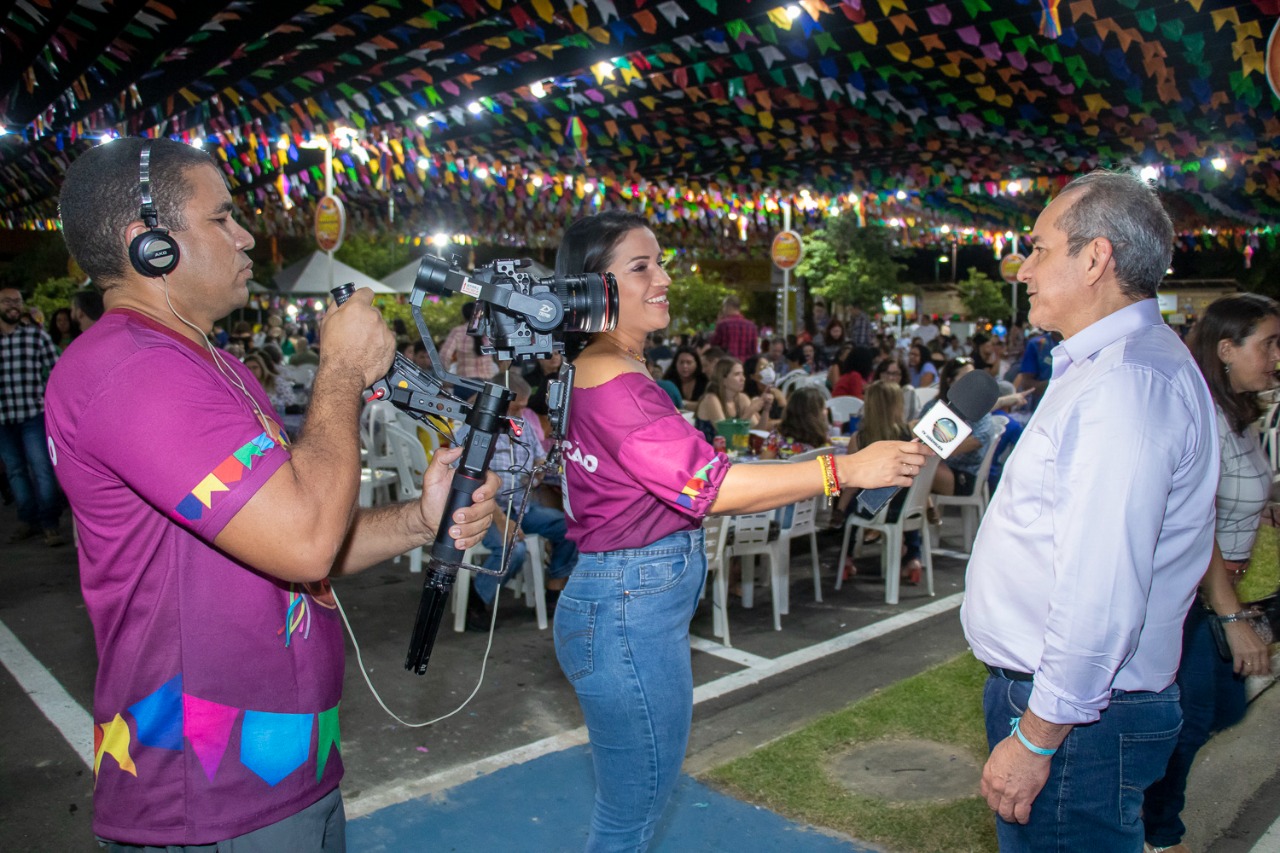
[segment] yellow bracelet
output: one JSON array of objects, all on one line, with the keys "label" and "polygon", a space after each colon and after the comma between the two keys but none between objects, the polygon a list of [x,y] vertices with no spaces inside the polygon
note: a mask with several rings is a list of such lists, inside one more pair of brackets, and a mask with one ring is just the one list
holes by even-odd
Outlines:
[{"label": "yellow bracelet", "polygon": [[824,495],[829,498],[836,497],[839,493],[837,486],[838,481],[833,470],[833,458],[829,455],[819,457],[820,466],[823,478]]}]

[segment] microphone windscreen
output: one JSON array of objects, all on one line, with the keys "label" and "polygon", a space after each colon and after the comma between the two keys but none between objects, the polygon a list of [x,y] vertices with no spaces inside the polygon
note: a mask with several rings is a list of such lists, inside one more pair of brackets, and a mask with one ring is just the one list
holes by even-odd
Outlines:
[{"label": "microphone windscreen", "polygon": [[995,378],[985,371],[973,370],[960,378],[949,390],[946,402],[955,413],[969,423],[974,423],[992,410],[999,396],[999,389]]}]

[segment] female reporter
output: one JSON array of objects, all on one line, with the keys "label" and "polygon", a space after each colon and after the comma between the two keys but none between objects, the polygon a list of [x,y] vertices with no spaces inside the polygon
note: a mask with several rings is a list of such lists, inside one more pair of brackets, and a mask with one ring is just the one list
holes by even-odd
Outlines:
[{"label": "female reporter", "polygon": [[645,369],[642,347],[647,333],[667,328],[669,275],[663,270],[661,248],[643,217],[620,211],[610,211],[577,221],[567,231],[557,254],[556,275],[612,272],[620,288],[618,328],[597,335],[577,359],[572,411],[566,435],[564,491],[570,538],[580,547],[579,562],[559,600],[555,618],[556,658],[577,692],[591,739],[597,791],[587,850],[645,850],[677,779],[691,724],[693,688],[687,631],[707,573],[700,519],[710,513],[728,515],[762,511],[835,490],[834,478],[843,487],[907,486],[925,460],[921,444],[881,442],[857,454],[783,465],[732,465],[726,455],[716,452],[676,410]]}]

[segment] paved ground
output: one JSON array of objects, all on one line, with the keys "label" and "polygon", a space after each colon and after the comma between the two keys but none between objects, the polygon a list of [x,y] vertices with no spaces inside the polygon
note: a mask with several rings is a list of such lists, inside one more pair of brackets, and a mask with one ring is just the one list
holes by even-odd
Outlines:
[{"label": "paved ground", "polygon": [[[407,728],[383,713],[363,682],[354,654],[349,654],[343,714],[344,791],[351,820],[351,849],[578,850],[590,801],[590,771],[579,709],[554,660],[550,631],[537,631],[532,612],[508,595],[504,600],[482,683],[474,699],[453,717],[426,728]],[[695,781],[700,773],[876,690],[960,653],[965,647],[956,616],[964,561],[953,556],[938,559],[937,596],[931,599],[919,588],[904,587],[902,604],[885,606],[873,559],[862,563],[863,575],[838,593],[831,589],[838,538],[823,536],[824,604],[814,603],[805,560],[793,560],[792,612],[780,633],[773,631],[767,594],[758,592],[756,609],[730,608],[734,650],[710,641],[710,608],[705,606],[694,621],[697,704],[686,774],[654,850],[864,850],[865,846],[800,826],[720,795]],[[26,544],[0,547],[6,591],[0,603],[0,850],[94,850],[90,832],[89,709],[95,662],[91,635],[78,589],[73,550]],[[453,711],[475,689],[488,637],[442,630],[428,674],[418,678],[401,667],[420,584],[403,563],[375,569],[338,586],[370,676],[388,707],[409,721],[428,720]],[[1280,849],[1263,840],[1280,814],[1274,748],[1280,733],[1279,690],[1265,694],[1245,724],[1212,744],[1193,778],[1194,849],[1224,853]],[[0,543],[15,524],[12,508],[0,509]],[[950,521],[945,545],[958,546]]]}]

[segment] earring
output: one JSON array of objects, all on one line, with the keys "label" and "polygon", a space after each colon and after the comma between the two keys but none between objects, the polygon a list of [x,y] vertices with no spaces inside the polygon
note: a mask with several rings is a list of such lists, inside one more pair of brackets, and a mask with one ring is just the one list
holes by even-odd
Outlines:
[{"label": "earring", "polygon": [[1231,364],[1228,362],[1223,362],[1224,373],[1230,374],[1231,369]]}]

